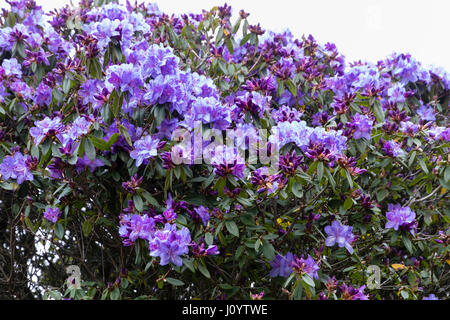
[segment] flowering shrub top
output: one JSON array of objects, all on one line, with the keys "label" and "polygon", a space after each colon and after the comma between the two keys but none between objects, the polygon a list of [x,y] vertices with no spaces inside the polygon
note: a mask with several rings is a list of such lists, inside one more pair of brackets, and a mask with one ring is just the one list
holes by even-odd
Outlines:
[{"label": "flowering shrub top", "polygon": [[[77,8],[67,7],[46,14],[31,0],[10,0],[11,10],[3,9],[0,39],[0,227],[2,268],[1,297],[105,298],[298,299],[440,299],[448,297],[450,159],[448,155],[450,135],[448,124],[450,75],[441,69],[427,69],[408,54],[393,54],[375,64],[356,62],[348,65],[332,43],[320,44],[311,36],[297,39],[290,32],[274,33],[248,23],[248,14],[240,10],[237,20],[231,19],[231,8],[227,5],[197,14],[167,16],[154,5],[82,0]],[[79,265],[83,280],[81,288],[64,287],[66,265]],[[369,270],[378,269],[380,278],[374,282]]]}]

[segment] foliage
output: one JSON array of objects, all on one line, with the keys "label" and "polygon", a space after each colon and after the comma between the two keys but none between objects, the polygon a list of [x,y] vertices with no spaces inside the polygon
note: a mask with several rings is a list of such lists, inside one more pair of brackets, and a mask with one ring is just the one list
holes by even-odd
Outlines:
[{"label": "foliage", "polygon": [[[348,66],[333,44],[319,45],[312,36],[297,39],[288,31],[276,34],[249,23],[248,14],[242,11],[234,20],[228,5],[199,13],[172,17],[160,12],[155,4],[120,5],[106,1],[81,1],[78,7],[67,7],[51,12],[47,23],[42,9],[30,0],[11,0],[11,11],[3,10],[0,36],[0,298],[153,299],[399,299],[447,298],[449,286],[449,228],[450,212],[448,197],[450,171],[448,114],[450,75],[441,69],[427,69],[407,54],[393,54],[375,65],[358,61]],[[239,163],[234,154],[205,163],[176,163],[174,154],[185,151],[171,135],[182,127],[193,133],[196,121],[202,123],[203,137],[210,144],[208,130],[242,129],[251,134],[266,128],[270,144],[263,147],[280,146],[278,171],[270,171],[267,164]],[[75,265],[81,269],[81,288],[66,284],[66,266]],[[371,265],[380,268],[381,284],[377,289],[369,285]],[[238,140],[237,148],[245,149],[245,139]]]}]

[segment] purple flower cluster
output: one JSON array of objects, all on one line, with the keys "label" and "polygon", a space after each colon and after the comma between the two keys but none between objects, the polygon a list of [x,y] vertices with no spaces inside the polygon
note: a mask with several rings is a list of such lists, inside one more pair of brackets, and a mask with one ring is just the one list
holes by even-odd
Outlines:
[{"label": "purple flower cluster", "polygon": [[154,157],[157,155],[159,139],[151,135],[146,135],[134,143],[134,150],[130,152],[130,157],[136,160],[136,166],[139,167],[144,161]]},{"label": "purple flower cluster", "polygon": [[44,212],[44,218],[54,223],[55,223],[58,221],[61,214],[59,208],[55,207],[48,207]]},{"label": "purple flower cluster", "polygon": [[308,256],[305,260],[303,257],[299,258],[295,258],[292,264],[292,267],[295,273],[300,274],[308,274],[311,278],[318,279],[319,279],[318,272],[318,270],[320,270],[319,264],[309,255]]},{"label": "purple flower cluster", "polygon": [[272,268],[270,272],[270,276],[273,277],[281,276],[282,277],[288,277],[293,271],[292,265],[294,261],[295,257],[292,253],[288,252],[284,257],[278,254],[275,256],[274,260],[270,262],[270,264]]},{"label": "purple flower cluster", "polygon": [[14,152],[13,154],[5,157],[0,165],[0,175],[3,180],[16,179],[17,183],[21,184],[25,181],[33,181],[33,175],[30,170],[31,164],[32,164],[30,156],[25,156],[18,152]]},{"label": "purple flower cluster", "polygon": [[336,244],[340,247],[345,247],[350,254],[354,253],[353,252],[352,242],[356,239],[352,232],[353,227],[349,226],[343,225],[338,221],[334,220],[330,226],[326,226],[324,229],[328,236],[326,240],[325,239],[325,244],[330,247]]},{"label": "purple flower cluster", "polygon": [[392,228],[397,231],[400,227],[405,228],[408,230],[414,227],[416,214],[408,207],[403,207],[399,204],[388,204],[388,210],[386,214],[386,217],[388,221],[385,226],[386,229]]},{"label": "purple flower cluster", "polygon": [[367,116],[357,113],[353,116],[351,124],[354,129],[353,137],[354,139],[358,139],[365,138],[369,140],[371,139],[371,132],[373,123],[374,122],[367,117]]},{"label": "purple flower cluster", "polygon": [[270,274],[271,277],[275,277],[279,276],[284,277],[288,277],[294,272],[300,275],[304,274],[308,274],[311,278],[318,279],[318,270],[320,270],[319,265],[309,254],[306,259],[302,256],[300,258],[290,252],[288,252],[284,257],[278,254],[275,256],[274,260],[270,262],[272,268]]},{"label": "purple flower cluster", "polygon": [[121,215],[120,222],[119,235],[124,238],[123,242],[125,246],[129,246],[133,245],[136,240],[139,239],[150,241],[156,229],[155,220],[151,217],[145,214],[141,216],[141,215],[136,214]]},{"label": "purple flower cluster", "polygon": [[53,119],[47,117],[42,120],[35,122],[35,127],[30,129],[30,134],[34,139],[35,144],[38,145],[48,136],[53,136],[63,131],[64,129],[64,125],[61,121],[61,118],[57,117]]},{"label": "purple flower cluster", "polygon": [[160,265],[164,266],[170,262],[177,266],[182,266],[182,261],[181,256],[188,253],[191,240],[191,237],[188,229],[184,227],[178,230],[175,224],[165,224],[164,229],[156,231],[153,237],[149,241],[150,255],[154,257],[161,257]]},{"label": "purple flower cluster", "polygon": [[204,226],[206,226],[210,218],[209,209],[203,206],[200,206],[194,209],[194,210],[196,213],[200,218]]}]

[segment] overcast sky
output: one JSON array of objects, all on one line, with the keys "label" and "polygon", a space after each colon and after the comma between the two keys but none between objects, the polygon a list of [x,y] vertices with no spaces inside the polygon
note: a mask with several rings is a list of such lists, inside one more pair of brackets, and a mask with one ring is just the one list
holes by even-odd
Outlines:
[{"label": "overcast sky", "polygon": [[[450,0],[285,0],[189,0],[165,0],[156,2],[161,10],[169,14],[174,13],[178,14],[192,12],[197,13],[204,9],[208,9],[216,5],[222,5],[226,2],[233,7],[233,13],[237,15],[241,8],[250,13],[250,24],[260,23],[263,28],[278,31],[288,28],[297,36],[312,34],[319,43],[332,42],[336,44],[340,52],[345,55],[347,61],[364,60],[375,62],[385,57],[392,52],[410,53],[425,65],[432,65],[444,67],[450,73]],[[50,9],[60,7],[71,1],[68,0],[35,0],[46,12]],[[5,0],[0,0],[0,7],[5,7]],[[77,5],[78,0],[72,2]]]}]

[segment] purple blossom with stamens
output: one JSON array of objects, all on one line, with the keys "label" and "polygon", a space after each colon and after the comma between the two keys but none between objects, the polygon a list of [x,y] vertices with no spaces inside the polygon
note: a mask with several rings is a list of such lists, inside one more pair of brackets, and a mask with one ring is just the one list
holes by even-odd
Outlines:
[{"label": "purple blossom with stamens", "polygon": [[397,231],[401,227],[408,229],[412,228],[415,222],[416,213],[408,207],[403,207],[399,204],[388,204],[388,212],[386,213],[386,217],[388,221],[385,226],[386,229],[392,228]]},{"label": "purple blossom with stamens", "polygon": [[409,121],[407,121],[401,123],[400,130],[407,135],[412,136],[414,136],[419,130],[419,126]]},{"label": "purple blossom with stamens", "polygon": [[52,99],[52,89],[42,82],[41,82],[37,88],[36,89],[35,97],[34,99],[35,103],[41,106],[50,104]]},{"label": "purple blossom with stamens", "polygon": [[61,118],[57,117],[52,119],[46,116],[43,120],[35,122],[35,127],[30,129],[30,134],[34,139],[35,144],[38,145],[44,140],[46,136],[50,136],[58,134],[64,130],[64,125],[61,121]]},{"label": "purple blossom with stamens", "polygon": [[292,264],[293,271],[299,274],[303,274],[304,273],[308,274],[311,278],[318,279],[318,270],[320,270],[319,266],[313,258],[308,254],[308,256],[305,260],[303,257],[299,258],[295,258]]},{"label": "purple blossom with stamens", "polygon": [[30,171],[29,163],[30,157],[22,155],[20,152],[16,152],[12,155],[5,156],[0,166],[0,175],[3,180],[16,179],[18,184],[22,184],[25,181],[33,181],[33,175]]},{"label": "purple blossom with stamens", "polygon": [[189,249],[188,248],[191,242],[191,237],[188,229],[184,227],[177,231],[177,225],[166,223],[164,229],[156,231],[153,238],[149,242],[150,255],[154,257],[161,257],[160,264],[162,266],[172,263],[177,266],[182,266],[182,260],[181,256],[188,253]]},{"label": "purple blossom with stamens", "polygon": [[353,134],[353,138],[356,139],[365,138],[369,140],[371,139],[371,131],[373,123],[374,122],[367,117],[367,116],[356,113],[353,117],[351,122],[355,128],[355,132]]},{"label": "purple blossom with stamens", "polygon": [[350,254],[354,253],[353,252],[352,243],[355,239],[355,237],[352,232],[352,227],[350,226],[342,225],[338,220],[334,220],[330,226],[326,226],[324,230],[327,233],[328,237],[325,241],[325,244],[330,247],[335,245],[337,243],[339,247],[345,247]]},{"label": "purple blossom with stamens", "polygon": [[209,209],[203,206],[198,206],[200,207],[194,208],[194,210],[200,218],[201,219],[204,226],[206,226],[210,218]]},{"label": "purple blossom with stamens", "polygon": [[387,93],[389,97],[389,101],[396,103],[400,103],[405,101],[406,100],[404,94],[405,96],[406,91],[404,87],[401,83],[397,83],[388,89]]},{"label": "purple blossom with stamens", "polygon": [[270,272],[270,277],[275,277],[279,276],[283,277],[287,277],[291,275],[293,271],[292,265],[294,261],[295,257],[291,252],[288,252],[284,257],[278,254],[275,256],[274,260],[271,261],[270,264],[272,268]]},{"label": "purple blossom with stamens", "polygon": [[339,287],[341,291],[342,297],[345,300],[368,300],[368,297],[364,294],[365,286],[366,285],[364,285],[359,288],[355,288],[351,285],[346,285],[345,283],[340,286]]},{"label": "purple blossom with stamens", "polygon": [[82,158],[78,158],[76,164],[76,170],[79,175],[85,168],[89,168],[90,172],[92,173],[99,167],[101,167],[105,165],[105,164],[102,160],[98,159],[92,159],[94,160],[89,159],[87,155],[85,153]]},{"label": "purple blossom with stamens", "polygon": [[137,214],[121,215],[120,219],[120,223],[119,232],[120,237],[124,238],[123,243],[127,246],[132,245],[137,239],[141,239],[148,240],[152,238],[152,234],[155,232],[156,228],[154,219],[145,214],[141,216]]},{"label": "purple blossom with stamens", "polygon": [[160,140],[151,135],[146,135],[134,143],[134,150],[130,152],[130,157],[136,160],[136,166],[139,167],[143,162],[145,160],[155,157],[157,154],[158,142],[159,144]]},{"label": "purple blossom with stamens", "polygon": [[5,73],[5,75],[10,76],[14,76],[21,77],[22,73],[21,70],[21,66],[18,62],[16,58],[10,58],[12,59],[7,59],[3,60],[2,65],[2,67]]},{"label": "purple blossom with stamens", "polygon": [[211,164],[215,167],[215,173],[220,176],[224,177],[229,174],[233,175],[237,178],[243,178],[244,176],[245,165],[244,161],[240,156],[236,148],[228,148],[224,146],[218,146],[215,150],[215,154],[211,160]]},{"label": "purple blossom with stamens", "polygon": [[44,212],[44,218],[51,222],[56,223],[58,220],[61,214],[59,208],[55,207],[48,207]]},{"label": "purple blossom with stamens", "polygon": [[287,122],[299,121],[303,113],[298,111],[297,109],[291,108],[288,106],[284,105],[280,107],[278,108],[280,109],[274,110],[272,112],[272,116],[276,123],[280,122],[289,121]]},{"label": "purple blossom with stamens", "polygon": [[427,107],[426,105],[422,104],[421,105],[417,110],[417,113],[419,116],[421,120],[430,121],[434,121],[436,120],[435,113],[432,107]]},{"label": "purple blossom with stamens", "polygon": [[404,155],[405,153],[402,149],[400,145],[398,145],[395,141],[389,140],[390,141],[385,141],[383,145],[383,150],[388,156],[392,157],[396,157]]}]

